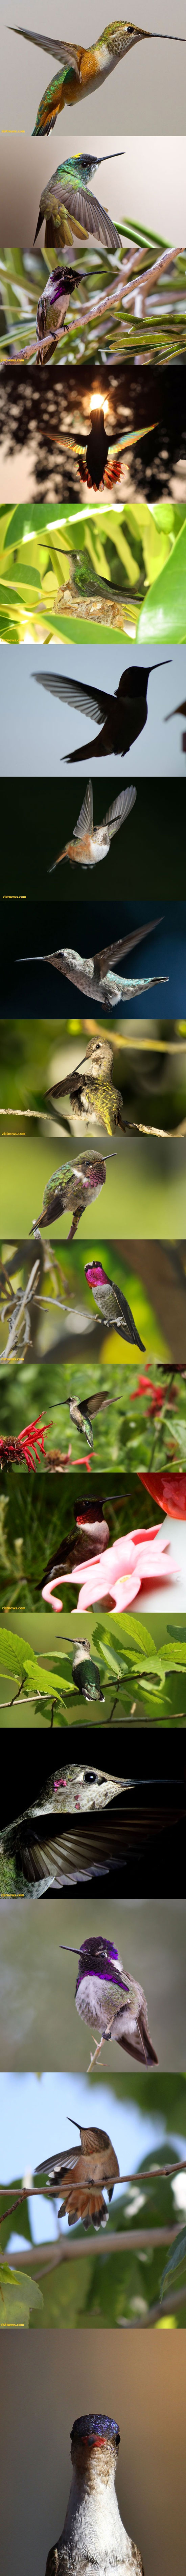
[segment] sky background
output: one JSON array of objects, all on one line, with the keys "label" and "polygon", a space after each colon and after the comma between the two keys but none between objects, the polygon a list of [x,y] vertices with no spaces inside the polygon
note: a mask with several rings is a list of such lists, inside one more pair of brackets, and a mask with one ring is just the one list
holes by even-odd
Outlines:
[{"label": "sky background", "polygon": [[[186,102],[186,56],[182,45],[143,42],[142,46],[135,46],[96,92],[97,134],[111,132],[114,120],[116,133],[120,130],[121,115],[126,132],[184,133]],[[39,102],[50,80],[58,69],[56,60],[13,35],[12,29],[17,23],[17,0],[12,0],[13,16],[10,29],[2,23],[1,61],[2,131],[32,134]],[[54,34],[87,46],[88,35],[93,43],[104,30],[106,13],[92,0],[88,31],[86,0],[81,0],[77,18],[76,0],[71,0],[69,25],[58,1],[54,14]],[[155,36],[160,24],[165,34],[185,36],[184,0],[179,0],[178,27],[174,0],[164,0],[161,13],[158,0],[146,0],[145,15],[146,30]],[[74,148],[74,133],[77,125],[87,139],[87,114],[92,132],[95,128],[95,95],[94,91],[88,104],[87,97],[77,119],[77,108],[63,110],[58,120],[57,132],[63,135],[63,149],[66,142],[66,130],[70,124],[72,141],[70,149]],[[33,31],[47,34],[51,36],[52,28],[50,0],[32,0],[31,23]],[[30,24],[25,7],[25,0],[20,0],[19,26]],[[137,6],[135,24],[141,26],[141,8]],[[112,24],[111,15],[106,24]]]},{"label": "sky background", "polygon": [[[158,2108],[158,2090],[156,2113],[144,2108],[142,2113],[130,2092],[130,2073],[129,2069],[128,2090],[128,2103],[122,2103],[122,2077],[120,2081],[120,2097],[116,2097],[110,2081],[94,2083],[94,2112],[90,2112],[90,2091],[87,2079],[75,2075],[43,2073],[39,2078],[34,2072],[27,2075],[1,2074],[0,2081],[1,2156],[3,2165],[3,2182],[7,2183],[17,2176],[30,2181],[36,2166],[42,2159],[78,2142],[78,2127],[69,2131],[69,2119],[89,2125],[92,2116],[95,2124],[107,2130],[117,2156],[121,2174],[136,2172],[140,2163],[161,2147],[165,2137],[167,2157],[167,2134],[162,2112]],[[62,2197],[62,2187],[54,2208],[54,2202],[38,2195],[35,2201],[28,2201],[33,2243],[55,2241],[58,2230],[58,2202]],[[183,2173],[174,2183],[175,2207],[184,2212],[186,2205],[186,2177]],[[170,2106],[170,2132],[176,2157],[184,2153],[184,2141],[171,2126],[171,2110]],[[143,2187],[138,2186],[133,2205],[133,2217],[139,2212],[139,2225],[143,2204]],[[9,2248],[13,2252],[22,2239],[16,2231],[16,2213]],[[114,2190],[112,2208],[114,2225],[114,2207],[121,2197],[117,2184]],[[68,2231],[67,2216],[60,2223],[60,2234]],[[122,2199],[127,2197],[127,2182],[122,2191]]]},{"label": "sky background", "polygon": [[[65,673],[87,682],[87,647],[66,642],[60,646],[11,645],[1,646],[0,770],[2,775],[54,775],[62,779],[66,765],[64,755],[95,736],[95,721],[64,704],[46,690],[36,686],[32,675],[40,671]],[[117,776],[122,779],[156,775],[185,777],[185,756],[181,750],[182,722],[179,715],[165,728],[164,718],[186,697],[186,646],[171,647],[165,656],[158,656],[158,649],[149,646],[151,667],[158,665],[148,684],[148,717],[146,726],[138,740],[123,762],[117,754]],[[115,694],[123,670],[138,662],[146,667],[148,647],[127,646],[125,635],[118,644],[110,640],[111,630],[107,629],[109,642],[99,646],[99,667],[97,646],[88,644],[88,683],[95,687],[98,677],[102,688]],[[109,758],[94,756],[91,774],[116,779],[116,760],[109,752]],[[90,774],[90,755],[82,764],[77,763],[77,775],[81,788],[81,778]]]}]

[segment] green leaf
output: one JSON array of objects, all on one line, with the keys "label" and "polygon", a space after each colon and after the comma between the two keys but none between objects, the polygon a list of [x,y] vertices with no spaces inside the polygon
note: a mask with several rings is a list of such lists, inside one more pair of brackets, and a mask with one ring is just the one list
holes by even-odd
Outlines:
[{"label": "green leaf", "polygon": [[27,2274],[15,2271],[7,2265],[0,2263],[0,2327],[5,2329],[7,2325],[28,2327],[31,2309],[43,2309],[43,2301],[42,2294],[37,2284],[32,2281]]},{"label": "green leaf", "polygon": [[180,2269],[186,2258],[186,2229],[185,2227],[179,2231],[179,2235],[174,2244],[172,2245],[161,2281],[160,2288],[160,2298],[162,2299],[164,2289],[170,2276]]},{"label": "green leaf", "polygon": [[34,1650],[25,1645],[24,1639],[10,1631],[0,1628],[0,1669],[19,1681],[22,1672],[23,1681],[26,1674],[35,1689],[45,1693],[54,1690],[56,1697],[61,1696],[62,1688],[71,1691],[72,1685],[71,1679],[64,1678],[64,1684],[57,1677],[53,1671],[49,1673],[41,1668],[37,1660]]},{"label": "green leaf", "polygon": [[165,640],[177,643],[185,640],[186,632],[186,518],[177,538],[165,567],[153,584],[147,596],[139,615],[137,633],[140,643],[152,640],[158,644]]}]

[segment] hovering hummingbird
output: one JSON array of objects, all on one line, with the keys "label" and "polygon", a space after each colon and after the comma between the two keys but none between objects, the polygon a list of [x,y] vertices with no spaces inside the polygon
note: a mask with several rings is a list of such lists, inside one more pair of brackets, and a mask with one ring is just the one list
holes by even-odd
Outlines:
[{"label": "hovering hummingbird", "polygon": [[135,2576],[144,2576],[141,2553],[128,2536],[121,2519],[114,2489],[114,2482],[120,2436],[119,2427],[115,2420],[99,2414],[78,2417],[73,2424],[71,2436],[71,2456],[73,2472],[72,2486],[63,2529],[58,2541],[50,2550],[47,2559],[46,2576],[65,2576],[69,2576],[69,2566],[81,2576],[91,2563],[94,2576],[113,2576],[113,2566],[119,2576],[122,2569],[127,2576],[132,2568]]},{"label": "hovering hummingbird", "polygon": [[[96,406],[95,400],[90,410],[91,429],[85,445],[85,433],[79,433],[75,440],[70,434],[70,452],[77,460],[80,480],[87,483],[87,487],[96,490],[104,490],[105,485],[109,488],[120,481],[125,450],[141,442],[141,438],[148,436],[156,426],[155,422],[133,432],[125,432],[115,439],[115,434],[105,431],[104,406],[98,401]],[[50,433],[50,429],[48,434],[52,439],[52,443],[63,449],[66,432],[61,435]],[[108,461],[110,447],[112,451],[111,461]],[[78,452],[82,449],[82,455]]]},{"label": "hovering hummingbird", "polygon": [[[71,1573],[74,1567],[82,1562],[82,1531],[85,1542],[84,1553],[88,1564],[97,1552],[102,1552],[107,1546],[109,1535],[109,1526],[105,1515],[101,1498],[91,1497],[91,1502],[82,1499],[80,1504],[74,1506],[75,1530],[71,1530],[59,1547],[55,1549],[47,1564],[43,1580],[41,1579],[37,1588],[42,1591],[43,1598],[49,1600],[49,1606],[61,1610],[61,1601],[55,1600],[54,1589],[60,1576],[67,1572]],[[82,1682],[80,1678],[80,1668],[79,1663],[72,1675],[76,1678],[76,1672],[78,1668],[78,1686],[82,1694]],[[83,1661],[89,1662],[89,1657],[86,1641],[83,1641],[84,1650]],[[75,1657],[78,1652],[75,1647]]]},{"label": "hovering hummingbird", "polygon": [[95,1155],[94,1159],[89,1157],[62,1165],[56,1172],[51,1175],[44,1189],[42,1211],[37,1220],[34,1219],[30,1233],[35,1233],[51,1224],[61,1217],[65,1209],[73,1210],[72,1222],[67,1238],[67,1242],[73,1240],[80,1220],[87,1207],[99,1194],[106,1180],[106,1163],[104,1159]]},{"label": "hovering hummingbird", "polygon": [[[91,1125],[91,1129],[104,1126],[110,1136],[114,1132],[115,1127],[123,1124],[123,1106],[122,1093],[112,1085],[113,1049],[109,1040],[96,1036],[89,1041],[85,1056],[75,1070],[50,1088],[52,1098],[64,1097],[69,1092],[71,1109],[80,1123],[86,1121],[86,1125]],[[50,1099],[50,1091],[45,1097]]]},{"label": "hovering hummingbird", "polygon": [[122,822],[126,822],[136,800],[136,788],[131,786],[120,793],[110,806],[100,826],[93,826],[93,798],[92,781],[88,780],[78,820],[74,827],[72,840],[67,843],[62,851],[53,863],[48,873],[53,873],[58,865],[68,858],[71,866],[81,865],[86,869],[91,867],[100,862],[108,853],[112,839],[121,827]]},{"label": "hovering hummingbird", "polygon": [[[100,2040],[97,2044],[94,2056],[98,2055],[105,2040],[116,2039],[124,2050],[141,2064],[157,2064],[158,2060],[149,2035],[147,2003],[141,1986],[125,1971],[117,1950],[108,1939],[100,1934],[86,1939],[72,1954],[78,1956],[78,1972],[75,1991],[76,2010],[96,2034],[100,2031]],[[63,1950],[71,1945],[60,1945]]]},{"label": "hovering hummingbird", "polygon": [[91,2223],[97,2232],[100,2227],[105,2228],[108,2221],[109,2212],[103,2196],[103,2186],[106,2186],[109,2205],[113,2199],[114,2179],[119,2178],[119,2165],[109,2135],[101,2129],[86,2129],[74,2120],[71,2124],[78,2127],[81,2144],[74,2144],[71,2149],[44,2160],[35,2170],[34,2181],[43,2175],[47,2176],[49,2193],[60,2195],[62,2187],[63,2199],[58,2215],[62,2218],[68,2211],[68,2227],[72,2226],[80,2220],[86,2230]]},{"label": "hovering hummingbird", "polygon": [[36,317],[36,333],[38,348],[36,364],[43,364],[45,334],[50,334],[55,346],[57,345],[58,334],[63,332],[70,298],[81,281],[81,274],[75,269],[69,268],[58,267],[54,268],[46,283],[43,292],[38,302]]},{"label": "hovering hummingbird", "polygon": [[75,1423],[77,1429],[82,1437],[86,1437],[88,1449],[93,1453],[94,1449],[94,1443],[92,1425],[92,1420],[97,1413],[101,1410],[106,1403],[110,1403],[112,1399],[108,1390],[94,1392],[92,1396],[82,1399],[78,1396],[64,1399],[65,1405],[69,1407],[71,1420]]},{"label": "hovering hummingbird", "polygon": [[[17,962],[45,962],[58,971],[85,993],[87,1000],[98,1000],[105,1013],[109,1013],[119,1004],[151,989],[154,985],[168,983],[169,977],[158,975],[139,978],[123,977],[120,968],[121,958],[158,925],[157,920],[118,940],[94,955],[86,958],[71,948],[39,953],[28,959],[24,958]],[[118,972],[113,973],[112,967],[117,965],[118,960]],[[75,1223],[70,1234],[77,1229]],[[88,1194],[97,1194],[97,1190]],[[61,1203],[58,1212],[61,1213]]]},{"label": "hovering hummingbird", "polygon": [[[45,236],[45,247],[56,246],[58,250],[79,241],[80,247],[89,234],[115,252],[120,246],[120,233],[106,212],[90,193],[89,184],[97,168],[105,161],[116,159],[114,154],[94,156],[85,152],[66,159],[51,176],[41,194],[38,220],[34,240],[36,241],[44,219],[46,223]],[[115,156],[124,157],[122,153]]]},{"label": "hovering hummingbird", "polygon": [[49,134],[55,124],[58,113],[65,107],[82,104],[85,97],[98,88],[118,64],[119,60],[135,45],[141,40],[172,41],[184,41],[184,38],[164,36],[158,31],[147,31],[126,22],[116,21],[105,27],[100,38],[86,49],[80,45],[38,35],[21,27],[10,29],[36,45],[58,61],[60,69],[51,81],[40,103],[33,132],[37,134]]},{"label": "hovering hummingbird", "polygon": [[98,1261],[92,1261],[85,1266],[85,1275],[88,1284],[92,1290],[94,1301],[108,1329],[113,1325],[122,1337],[130,1343],[135,1343],[143,1352],[145,1348],[140,1339],[129,1304],[116,1283],[109,1280],[103,1269],[102,1263]]},{"label": "hovering hummingbird", "polygon": [[[170,714],[166,715],[164,722],[173,721],[173,716],[177,716],[179,712],[186,720],[186,700],[180,703],[175,710],[170,711]],[[184,754],[186,751],[186,728],[182,735],[181,749]]]},{"label": "hovering hummingbird", "polygon": [[123,757],[128,754],[131,746],[137,739],[147,722],[147,694],[148,682],[151,672],[166,665],[160,664],[147,667],[133,663],[122,674],[114,696],[99,687],[99,683],[93,688],[86,683],[58,673],[39,672],[33,674],[38,684],[43,686],[62,701],[76,708],[79,714],[81,709],[101,726],[101,733],[92,740],[67,756],[67,766],[90,758],[114,755]]}]

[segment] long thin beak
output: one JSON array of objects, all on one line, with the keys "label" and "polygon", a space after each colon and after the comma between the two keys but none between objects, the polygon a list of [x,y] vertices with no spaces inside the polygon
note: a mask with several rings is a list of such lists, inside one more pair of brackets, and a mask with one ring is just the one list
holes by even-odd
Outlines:
[{"label": "long thin beak", "polygon": [[72,1948],[71,1950],[71,1945],[63,1945],[61,1944],[60,1946],[62,1950],[63,1950],[70,1955],[75,1955],[79,1957],[79,1952],[78,1948]]},{"label": "long thin beak", "polygon": [[78,2123],[68,2115],[67,2116],[68,2120],[68,2124],[72,2125],[76,2125],[78,2129],[80,2134],[81,2134],[80,2128],[80,2124]]}]

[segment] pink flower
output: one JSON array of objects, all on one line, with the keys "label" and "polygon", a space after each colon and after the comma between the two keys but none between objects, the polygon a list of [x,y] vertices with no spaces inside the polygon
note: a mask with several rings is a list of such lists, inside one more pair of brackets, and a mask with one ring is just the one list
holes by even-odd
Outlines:
[{"label": "pink flower", "polygon": [[142,1586],[162,1581],[178,1573],[178,1568],[173,1563],[168,1567],[162,1563],[162,1557],[168,1545],[166,1525],[154,1525],[147,1533],[142,1529],[129,1532],[125,1537],[120,1537],[111,1547],[106,1549],[103,1556],[97,1555],[88,1567],[85,1563],[73,1569],[70,1575],[63,1575],[63,1581],[74,1583],[83,1582],[78,1601],[78,1612],[85,1612],[97,1602],[103,1604],[106,1596],[106,1606],[118,1612],[125,1611],[141,1590]]}]

